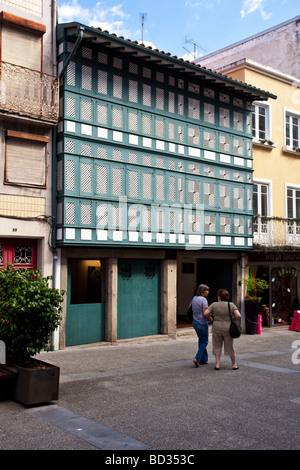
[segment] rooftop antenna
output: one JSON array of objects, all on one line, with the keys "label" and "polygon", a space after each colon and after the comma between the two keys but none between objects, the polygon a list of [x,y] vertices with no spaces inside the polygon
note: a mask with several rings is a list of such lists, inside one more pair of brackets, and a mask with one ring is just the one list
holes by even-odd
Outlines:
[{"label": "rooftop antenna", "polygon": [[206,49],[202,46],[198,44],[189,36],[185,36],[185,44],[193,44],[194,48],[194,49],[193,53],[190,52],[187,48],[183,46],[184,49],[190,54],[194,54],[193,55],[194,61],[197,57],[197,48],[202,50],[203,52],[207,52],[207,49]]},{"label": "rooftop antenna", "polygon": [[142,36],[142,43],[144,43],[144,37],[143,39],[144,31],[144,22],[145,22],[147,18],[147,14],[145,13],[140,13],[141,28]]}]

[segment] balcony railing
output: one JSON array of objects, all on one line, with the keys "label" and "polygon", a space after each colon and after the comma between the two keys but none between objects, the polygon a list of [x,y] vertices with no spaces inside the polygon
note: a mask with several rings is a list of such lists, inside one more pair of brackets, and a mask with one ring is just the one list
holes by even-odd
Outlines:
[{"label": "balcony railing", "polygon": [[55,124],[58,119],[58,77],[47,74],[16,65],[4,62],[0,62],[0,112],[2,111],[51,122]]},{"label": "balcony railing", "polygon": [[256,216],[254,218],[253,224],[254,244],[261,245],[267,247],[300,247],[300,219],[295,219],[274,217]]}]

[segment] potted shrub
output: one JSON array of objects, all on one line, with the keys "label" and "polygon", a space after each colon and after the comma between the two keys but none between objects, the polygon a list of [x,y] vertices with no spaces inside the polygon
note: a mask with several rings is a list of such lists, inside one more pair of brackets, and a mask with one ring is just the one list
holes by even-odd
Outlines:
[{"label": "potted shrub", "polygon": [[47,285],[52,276],[42,277],[40,270],[20,269],[15,269],[13,265],[8,265],[0,270],[0,339],[5,342],[6,350],[7,366],[17,373],[13,395],[15,399],[27,405],[45,402],[58,399],[59,368],[38,360],[32,357],[42,350],[49,350],[49,344],[52,332],[57,328],[60,322],[61,305],[64,292]]},{"label": "potted shrub", "polygon": [[246,328],[246,334],[256,334],[256,329],[257,323],[262,293],[269,288],[268,283],[263,279],[257,278],[256,279],[252,273],[251,275],[245,282],[247,289],[247,294],[245,297],[245,306]]}]

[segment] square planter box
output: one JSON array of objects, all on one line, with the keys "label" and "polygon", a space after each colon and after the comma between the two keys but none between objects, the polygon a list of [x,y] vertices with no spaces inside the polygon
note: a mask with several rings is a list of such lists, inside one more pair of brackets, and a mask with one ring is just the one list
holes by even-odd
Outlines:
[{"label": "square planter box", "polygon": [[58,400],[59,382],[59,374],[60,370],[59,367],[34,359],[32,359],[31,367],[25,367],[15,364],[10,364],[17,373],[17,375],[13,392],[13,398],[25,405],[32,405],[44,403],[54,400]]}]

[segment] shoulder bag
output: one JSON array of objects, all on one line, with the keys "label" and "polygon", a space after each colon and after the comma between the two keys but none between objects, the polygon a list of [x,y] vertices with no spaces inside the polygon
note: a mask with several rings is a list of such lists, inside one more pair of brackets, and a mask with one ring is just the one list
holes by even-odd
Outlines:
[{"label": "shoulder bag", "polygon": [[230,326],[230,336],[235,339],[240,337],[240,330],[238,326],[233,322],[232,317],[230,310],[230,304],[228,301],[228,309],[231,323]]}]

